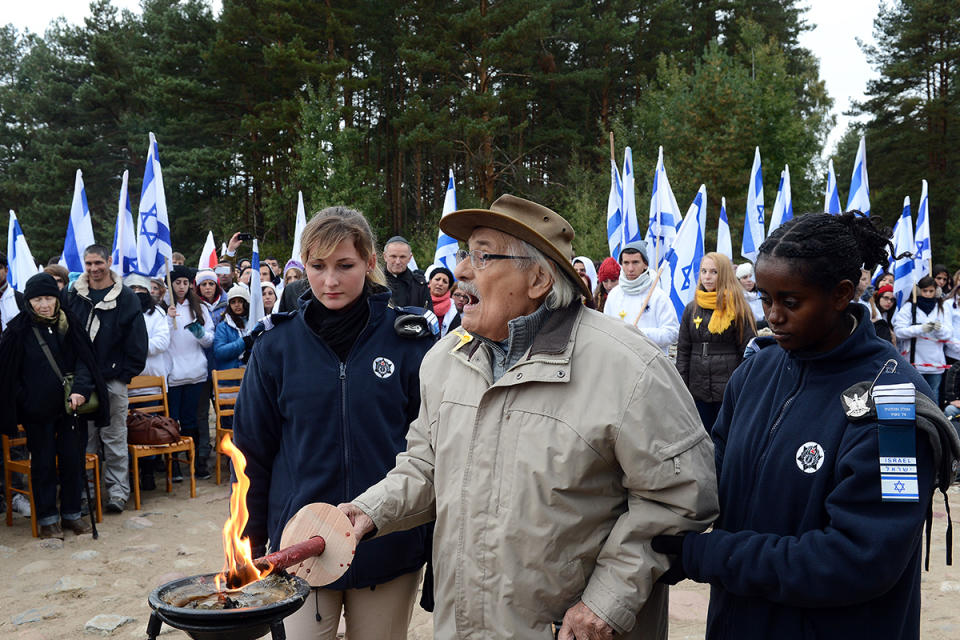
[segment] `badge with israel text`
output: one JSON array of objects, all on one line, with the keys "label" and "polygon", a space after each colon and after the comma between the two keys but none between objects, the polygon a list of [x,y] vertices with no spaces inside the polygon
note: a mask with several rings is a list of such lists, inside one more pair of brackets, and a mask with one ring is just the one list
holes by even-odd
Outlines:
[{"label": "badge with israel text", "polygon": [[891,372],[879,376],[871,392],[878,416],[878,443],[882,501],[890,502],[919,502],[916,451],[916,387],[899,373]]}]

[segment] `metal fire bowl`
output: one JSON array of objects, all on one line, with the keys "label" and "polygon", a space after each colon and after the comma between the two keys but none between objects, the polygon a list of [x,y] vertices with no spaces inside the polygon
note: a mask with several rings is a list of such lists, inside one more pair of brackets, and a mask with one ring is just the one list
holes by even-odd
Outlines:
[{"label": "metal fire bowl", "polygon": [[186,633],[195,640],[254,640],[270,633],[271,626],[298,610],[303,604],[310,591],[310,585],[303,579],[296,576],[288,576],[296,590],[295,594],[284,599],[261,607],[218,610],[204,610],[176,607],[166,602],[164,596],[173,590],[188,584],[213,583],[216,573],[211,573],[179,579],[160,586],[149,595],[149,604],[161,621]]}]

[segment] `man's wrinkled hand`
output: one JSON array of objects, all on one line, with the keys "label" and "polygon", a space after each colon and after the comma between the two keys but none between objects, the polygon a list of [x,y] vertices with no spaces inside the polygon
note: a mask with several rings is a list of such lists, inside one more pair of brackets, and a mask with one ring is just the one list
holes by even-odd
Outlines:
[{"label": "man's wrinkled hand", "polygon": [[351,503],[341,503],[336,507],[346,514],[354,528],[353,530],[355,538],[359,543],[369,533],[375,529],[375,525],[371,518],[357,506]]},{"label": "man's wrinkled hand", "polygon": [[614,629],[591,610],[581,601],[566,611],[558,638],[560,640],[611,640],[614,636]]}]

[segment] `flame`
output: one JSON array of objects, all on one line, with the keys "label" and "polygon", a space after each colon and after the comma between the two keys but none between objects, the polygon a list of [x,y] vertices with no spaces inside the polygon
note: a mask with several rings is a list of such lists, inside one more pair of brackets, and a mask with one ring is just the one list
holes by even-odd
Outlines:
[{"label": "flame", "polygon": [[246,460],[242,453],[235,447],[229,434],[222,439],[222,448],[232,461],[237,480],[233,483],[230,501],[230,515],[223,528],[223,539],[225,562],[223,571],[214,578],[218,592],[224,588],[236,589],[263,578],[270,574],[272,566],[261,572],[254,563],[249,538],[241,536],[248,522],[249,515],[245,498],[251,484],[245,473]]}]

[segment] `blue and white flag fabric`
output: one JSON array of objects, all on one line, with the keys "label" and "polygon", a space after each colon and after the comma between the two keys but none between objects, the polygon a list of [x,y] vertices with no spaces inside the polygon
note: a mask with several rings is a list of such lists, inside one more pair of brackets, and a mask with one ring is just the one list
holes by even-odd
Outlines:
[{"label": "blue and white flag fabric", "polygon": [[25,283],[29,278],[38,273],[38,269],[29,248],[21,227],[14,211],[10,209],[9,216],[7,246],[7,255],[8,265],[7,282],[14,290],[23,292]]},{"label": "blue and white flag fabric", "polygon": [[[456,265],[456,254],[459,248],[458,241],[452,237],[439,230],[433,264],[438,264],[444,266],[452,273]],[[441,217],[445,216],[449,213],[457,210],[454,175],[451,168],[449,172]]]},{"label": "blue and white flag fabric", "polygon": [[71,272],[84,272],[83,256],[85,249],[95,243],[92,224],[92,219],[88,205],[81,170],[76,171],[75,186],[63,252],[59,263],[64,266]]},{"label": "blue and white flag fabric", "polygon": [[623,241],[624,245],[642,238],[638,223],[635,194],[635,177],[632,156],[632,151],[630,147],[625,148],[622,185],[623,195],[623,202],[621,210],[623,217],[624,232]]},{"label": "blue and white flag fabric", "polygon": [[851,183],[846,211],[856,210],[860,211],[866,216],[870,216],[869,184],[867,170],[865,144],[865,138],[861,137],[854,167],[851,179]]},{"label": "blue and white flag fabric", "polygon": [[302,191],[298,191],[298,202],[291,259],[299,262],[303,262],[301,255],[301,237],[306,225],[305,209],[303,200]]},{"label": "blue and white flag fabric", "polygon": [[755,147],[755,155],[750,176],[742,242],[741,256],[755,263],[759,248],[764,239],[764,204],[761,163],[759,147]]},{"label": "blue and white flag fabric", "polygon": [[912,257],[905,256],[899,259],[895,257],[914,250],[913,224],[909,196],[905,197],[901,216],[896,223],[893,236],[894,256],[891,256],[892,270],[894,277],[894,291],[898,309],[911,295],[914,284],[916,280],[914,272],[914,261]]},{"label": "blue and white flag fabric", "polygon": [[663,149],[661,145],[658,154],[658,160],[654,177],[649,216],[648,230],[645,237],[648,247],[648,251],[653,257],[658,266],[662,263],[677,234],[682,222],[681,214],[669,182],[665,169],[663,159]]},{"label": "blue and white flag fabric", "polygon": [[253,239],[252,244],[251,270],[250,287],[250,305],[248,327],[254,326],[266,316],[264,307],[260,277],[260,259],[257,239]]},{"label": "blue and white flag fabric", "polygon": [[157,142],[152,131],[149,135],[149,145],[139,206],[139,217],[137,246],[138,272],[150,277],[166,274],[167,263],[172,257],[170,229]]},{"label": "blue and white flag fabric", "polygon": [[789,170],[789,166],[785,165],[783,172],[781,173],[780,180],[767,235],[771,234],[774,230],[794,217],[793,214],[792,199]]},{"label": "blue and white flag fabric", "polygon": [[118,211],[112,250],[112,259],[111,270],[122,279],[126,275],[137,271],[137,251],[136,238],[128,190],[128,179],[129,173],[126,169],[123,174],[118,206]]},{"label": "blue and white flag fabric", "polygon": [[915,250],[914,255],[914,276],[917,281],[927,275],[932,275],[932,252],[930,239],[929,218],[928,185],[926,180],[922,180],[922,189],[914,237]]},{"label": "blue and white flag fabric", "polygon": [[623,189],[619,172],[613,158],[611,158],[611,186],[608,198],[606,222],[609,253],[615,260],[619,260],[619,256],[623,243],[623,217],[622,213],[623,195]]},{"label": "blue and white flag fabric", "polygon": [[828,162],[827,182],[824,197],[824,213],[836,215],[842,213],[839,195],[837,182],[832,158]]},{"label": "blue and white flag fabric", "polygon": [[728,219],[727,217],[725,197],[721,197],[721,207],[717,237],[717,252],[728,257],[732,262],[733,258],[732,243]]},{"label": "blue and white flag fabric", "polygon": [[664,260],[663,268],[669,269],[662,274],[669,275],[669,297],[679,321],[687,304],[694,299],[701,261],[704,254],[703,219],[706,215],[706,186],[701,185]]}]

